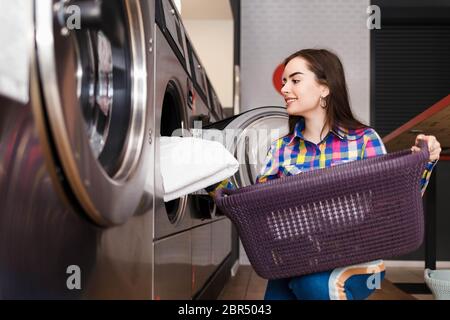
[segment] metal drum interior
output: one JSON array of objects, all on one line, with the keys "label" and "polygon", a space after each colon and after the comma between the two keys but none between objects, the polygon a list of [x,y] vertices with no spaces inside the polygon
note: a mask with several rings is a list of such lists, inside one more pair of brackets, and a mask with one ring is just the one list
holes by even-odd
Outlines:
[{"label": "metal drum interior", "polygon": [[[165,93],[161,113],[160,136],[165,137],[178,136],[182,136],[184,127],[185,119],[185,114],[182,101],[182,97],[175,81],[171,80],[168,84]],[[187,200],[187,196],[186,196],[164,203],[168,219],[173,224],[177,224],[184,214]],[[181,154],[180,156],[180,161],[183,161]]]}]

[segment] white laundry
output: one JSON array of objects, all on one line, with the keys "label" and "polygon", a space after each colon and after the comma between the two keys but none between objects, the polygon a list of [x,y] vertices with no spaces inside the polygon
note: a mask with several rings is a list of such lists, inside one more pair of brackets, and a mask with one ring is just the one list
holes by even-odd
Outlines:
[{"label": "white laundry", "polygon": [[33,42],[33,4],[28,0],[17,0],[13,1],[7,0],[0,0],[0,19],[1,23],[0,34],[0,42],[2,45],[0,52],[0,94],[23,103],[27,103],[29,99],[29,66],[30,54]]},{"label": "white laundry", "polygon": [[227,149],[219,142],[190,137],[160,137],[160,166],[164,189],[164,201],[166,202],[199,190],[214,184],[220,182],[236,173],[239,167],[239,163]]}]

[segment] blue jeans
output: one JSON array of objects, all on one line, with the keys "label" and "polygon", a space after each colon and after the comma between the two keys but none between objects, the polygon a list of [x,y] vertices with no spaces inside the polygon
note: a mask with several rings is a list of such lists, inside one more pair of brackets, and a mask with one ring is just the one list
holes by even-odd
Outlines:
[{"label": "blue jeans", "polygon": [[360,300],[365,299],[372,294],[384,278],[385,271],[376,273],[362,274],[356,274],[349,277],[343,282],[333,280],[332,270],[298,277],[272,280],[268,281],[267,287],[264,299],[267,300],[329,300],[333,299],[352,300]]}]

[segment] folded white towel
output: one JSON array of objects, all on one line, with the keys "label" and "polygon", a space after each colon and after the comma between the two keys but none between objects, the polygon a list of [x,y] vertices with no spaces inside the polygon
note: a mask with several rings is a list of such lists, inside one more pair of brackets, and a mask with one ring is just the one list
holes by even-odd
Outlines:
[{"label": "folded white towel", "polygon": [[33,2],[28,0],[17,0],[13,1],[7,0],[0,0],[0,19],[1,23],[0,34],[0,42],[2,45],[0,52],[0,94],[23,103],[27,103],[29,99],[29,73],[31,50],[34,38],[33,19]]},{"label": "folded white towel", "polygon": [[164,201],[166,202],[199,190],[219,182],[233,175],[239,169],[239,163],[227,149],[219,142],[190,137],[160,137],[160,166],[164,189]]}]

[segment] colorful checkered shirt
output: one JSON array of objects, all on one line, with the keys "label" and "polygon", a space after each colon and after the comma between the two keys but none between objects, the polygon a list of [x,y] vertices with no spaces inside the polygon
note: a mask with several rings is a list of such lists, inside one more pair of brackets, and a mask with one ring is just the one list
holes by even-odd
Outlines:
[{"label": "colorful checkered shirt", "polygon": [[[294,129],[294,133],[286,136],[275,141],[271,146],[260,174],[257,178],[257,183],[263,182],[284,176],[288,176],[315,169],[328,167],[351,161],[368,158],[379,155],[386,154],[386,149],[381,139],[375,130],[369,127],[354,130],[350,130],[337,126],[328,133],[323,140],[316,144],[309,141],[303,137],[304,125],[303,117],[296,125]],[[431,177],[431,173],[437,161],[427,163],[422,176],[421,184],[422,196]]]},{"label": "colorful checkered shirt", "polygon": [[[381,139],[375,130],[369,127],[355,130],[349,130],[342,127],[338,126],[331,130],[323,140],[316,145],[303,137],[304,123],[303,117],[296,125],[294,129],[294,133],[279,139],[272,143],[265,160],[264,164],[260,173],[256,179],[256,183],[260,183],[281,177],[297,174],[305,171],[332,166],[351,161],[368,158],[379,155],[386,154],[386,149]],[[421,191],[423,196],[428,183],[433,169],[438,160],[426,163],[421,181]],[[228,178],[219,184],[214,186],[213,191],[209,193],[213,198],[215,191],[222,188],[233,189],[236,188]]]}]

